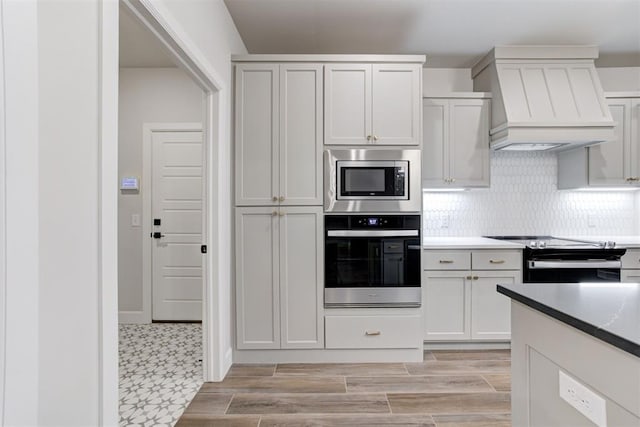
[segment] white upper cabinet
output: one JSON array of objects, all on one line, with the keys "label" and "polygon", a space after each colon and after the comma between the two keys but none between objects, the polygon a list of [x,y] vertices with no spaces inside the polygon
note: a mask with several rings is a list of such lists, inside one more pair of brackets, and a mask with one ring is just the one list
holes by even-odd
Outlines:
[{"label": "white upper cabinet", "polygon": [[278,156],[279,152],[279,65],[258,63],[236,65],[236,111],[235,134],[236,166],[236,205],[266,205],[278,203],[272,199],[279,196]]},{"label": "white upper cabinet", "polygon": [[372,70],[370,64],[332,64],[325,66],[325,144],[336,144],[355,145],[368,143],[371,135],[371,100]]},{"label": "white upper cabinet", "polygon": [[615,187],[640,186],[640,131],[638,126],[640,114],[640,94],[631,93],[638,96],[629,96],[609,94],[607,98],[607,103],[613,119],[616,123],[614,130],[614,139],[594,146],[558,153],[558,188],[563,189],[594,187]]},{"label": "white upper cabinet", "polygon": [[236,64],[236,122],[235,126],[236,174],[236,206],[290,205],[322,205],[322,141],[322,64]]},{"label": "white upper cabinet", "polygon": [[489,187],[490,180],[489,139],[490,99],[434,98],[425,98],[423,104],[423,166],[422,170],[423,188],[454,187]]},{"label": "white upper cabinet", "polygon": [[326,64],[325,72],[325,145],[361,145],[365,144],[388,145],[420,145],[421,64]]},{"label": "white upper cabinet", "polygon": [[314,64],[281,64],[280,69],[280,109],[279,168],[280,172],[279,183],[280,190],[278,194],[281,205],[322,205],[322,129],[323,117],[322,65]]}]

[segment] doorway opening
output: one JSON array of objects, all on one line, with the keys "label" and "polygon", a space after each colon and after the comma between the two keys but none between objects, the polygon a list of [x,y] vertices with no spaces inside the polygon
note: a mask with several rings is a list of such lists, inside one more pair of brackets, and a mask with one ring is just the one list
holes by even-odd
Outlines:
[{"label": "doorway opening", "polygon": [[219,132],[220,86],[193,60],[194,56],[153,10],[149,4],[124,0],[120,2],[119,137],[118,171],[120,183],[118,214],[119,363],[120,423],[137,423],[174,424],[203,381],[220,380],[223,364],[216,345],[218,305],[212,296],[216,294],[217,248],[206,243],[217,241],[216,209],[217,204],[215,167]]}]

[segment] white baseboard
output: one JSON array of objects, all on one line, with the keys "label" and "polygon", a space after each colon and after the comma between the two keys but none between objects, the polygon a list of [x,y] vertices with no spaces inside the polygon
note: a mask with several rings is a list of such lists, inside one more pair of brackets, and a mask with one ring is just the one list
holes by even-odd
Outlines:
[{"label": "white baseboard", "polygon": [[502,349],[511,349],[511,341],[496,341],[494,342],[424,342],[424,350],[479,350]]},{"label": "white baseboard", "polygon": [[119,311],[118,318],[118,322],[122,324],[146,324],[151,323],[151,318],[142,311]]}]

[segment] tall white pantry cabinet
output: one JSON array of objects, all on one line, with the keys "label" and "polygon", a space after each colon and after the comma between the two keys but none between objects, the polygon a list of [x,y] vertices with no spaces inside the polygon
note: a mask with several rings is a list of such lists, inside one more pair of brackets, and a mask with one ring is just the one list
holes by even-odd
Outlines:
[{"label": "tall white pantry cabinet", "polygon": [[322,65],[285,63],[240,63],[235,65],[235,156],[236,160],[235,223],[236,245],[236,323],[238,349],[324,348],[323,304],[322,165]]}]

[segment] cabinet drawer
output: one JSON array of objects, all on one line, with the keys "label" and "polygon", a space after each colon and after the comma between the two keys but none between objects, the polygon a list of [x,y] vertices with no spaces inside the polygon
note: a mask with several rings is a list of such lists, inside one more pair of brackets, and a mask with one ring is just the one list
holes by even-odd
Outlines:
[{"label": "cabinet drawer", "polygon": [[474,251],[472,254],[472,270],[520,270],[522,267],[522,255],[521,251]]},{"label": "cabinet drawer", "polygon": [[422,337],[420,316],[325,316],[325,329],[326,335],[325,340],[327,349],[351,349],[374,348],[416,348],[422,346]]},{"label": "cabinet drawer", "polygon": [[471,251],[428,251],[424,251],[423,265],[425,270],[469,270],[471,267]]},{"label": "cabinet drawer", "polygon": [[628,249],[621,259],[622,263],[622,269],[640,269],[640,249]]}]

